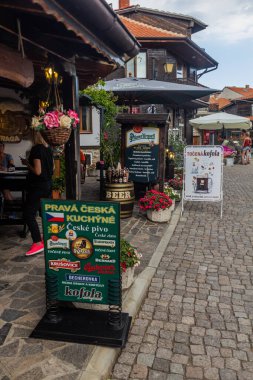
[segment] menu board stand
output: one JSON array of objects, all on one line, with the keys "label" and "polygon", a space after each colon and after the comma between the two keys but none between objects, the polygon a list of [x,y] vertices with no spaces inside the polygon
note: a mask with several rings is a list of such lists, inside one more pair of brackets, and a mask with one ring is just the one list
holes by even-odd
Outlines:
[{"label": "menu board stand", "polygon": [[[42,209],[43,231],[45,249],[46,281],[46,312],[30,336],[32,338],[110,346],[111,347],[124,347],[126,343],[132,318],[126,313],[122,313],[122,294],[120,260],[120,204],[111,202],[90,202],[55,200],[42,200]],[[108,310],[77,308],[72,302],[82,302],[92,304],[101,304],[108,305]]]},{"label": "menu board stand", "polygon": [[117,120],[121,125],[122,134],[121,143],[121,164],[129,169],[129,180],[134,182],[135,188],[139,193],[144,192],[145,193],[146,188],[158,183],[159,183],[159,190],[163,192],[165,176],[165,151],[168,141],[168,137],[167,132],[168,126],[167,122],[168,114],[126,114],[122,113],[117,116]]}]

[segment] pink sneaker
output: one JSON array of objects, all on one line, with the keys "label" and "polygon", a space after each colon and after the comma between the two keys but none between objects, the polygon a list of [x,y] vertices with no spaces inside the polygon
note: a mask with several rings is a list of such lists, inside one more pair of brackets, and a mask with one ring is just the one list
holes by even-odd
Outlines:
[{"label": "pink sneaker", "polygon": [[43,242],[39,242],[37,243],[33,243],[30,249],[26,252],[25,256],[31,256],[41,252],[44,251],[44,244]]}]

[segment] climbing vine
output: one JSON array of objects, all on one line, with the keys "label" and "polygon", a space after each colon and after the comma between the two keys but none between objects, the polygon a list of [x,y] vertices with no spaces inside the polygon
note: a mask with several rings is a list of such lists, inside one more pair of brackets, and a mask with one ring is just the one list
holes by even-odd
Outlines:
[{"label": "climbing vine", "polygon": [[104,111],[104,118],[102,128],[100,135],[100,143],[101,155],[107,167],[111,166],[115,166],[119,160],[120,156],[120,129],[116,122],[116,116],[120,111],[120,107],[116,106],[117,97],[111,92],[107,92],[104,88],[104,81],[100,80],[95,84],[84,89],[86,90],[81,91],[81,95],[84,94],[88,95],[92,99],[92,103],[96,106],[103,107]]}]

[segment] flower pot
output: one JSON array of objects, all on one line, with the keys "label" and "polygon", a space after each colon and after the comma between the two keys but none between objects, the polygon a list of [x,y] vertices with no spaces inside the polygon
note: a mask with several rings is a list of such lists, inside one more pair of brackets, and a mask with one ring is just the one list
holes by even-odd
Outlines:
[{"label": "flower pot", "polygon": [[52,190],[52,199],[61,199],[61,192],[57,190]]},{"label": "flower pot", "polygon": [[173,210],[174,212],[175,206],[175,199],[172,199],[172,204],[170,208],[172,213]]},{"label": "flower pot", "polygon": [[147,217],[150,221],[157,222],[168,222],[171,216],[171,207],[164,209],[156,211],[157,210],[150,210],[152,209],[147,210]]},{"label": "flower pot", "polygon": [[128,289],[132,284],[134,280],[134,273],[135,267],[128,267],[124,273],[122,270],[122,289]]}]

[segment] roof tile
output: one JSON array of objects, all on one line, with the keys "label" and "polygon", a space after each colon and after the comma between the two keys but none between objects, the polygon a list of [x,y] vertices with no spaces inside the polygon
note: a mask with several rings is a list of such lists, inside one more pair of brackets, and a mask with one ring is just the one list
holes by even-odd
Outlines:
[{"label": "roof tile", "polygon": [[144,23],[136,21],[120,15],[121,16],[119,16],[121,20],[131,33],[137,38],[145,37],[156,38],[154,37],[169,38],[167,37],[177,38],[186,37],[185,35],[168,31],[160,28],[154,27]]},{"label": "roof tile", "polygon": [[210,96],[209,101],[209,108],[212,109],[222,110],[222,109],[231,104],[232,104],[230,100],[225,98],[215,98],[215,96]]}]

